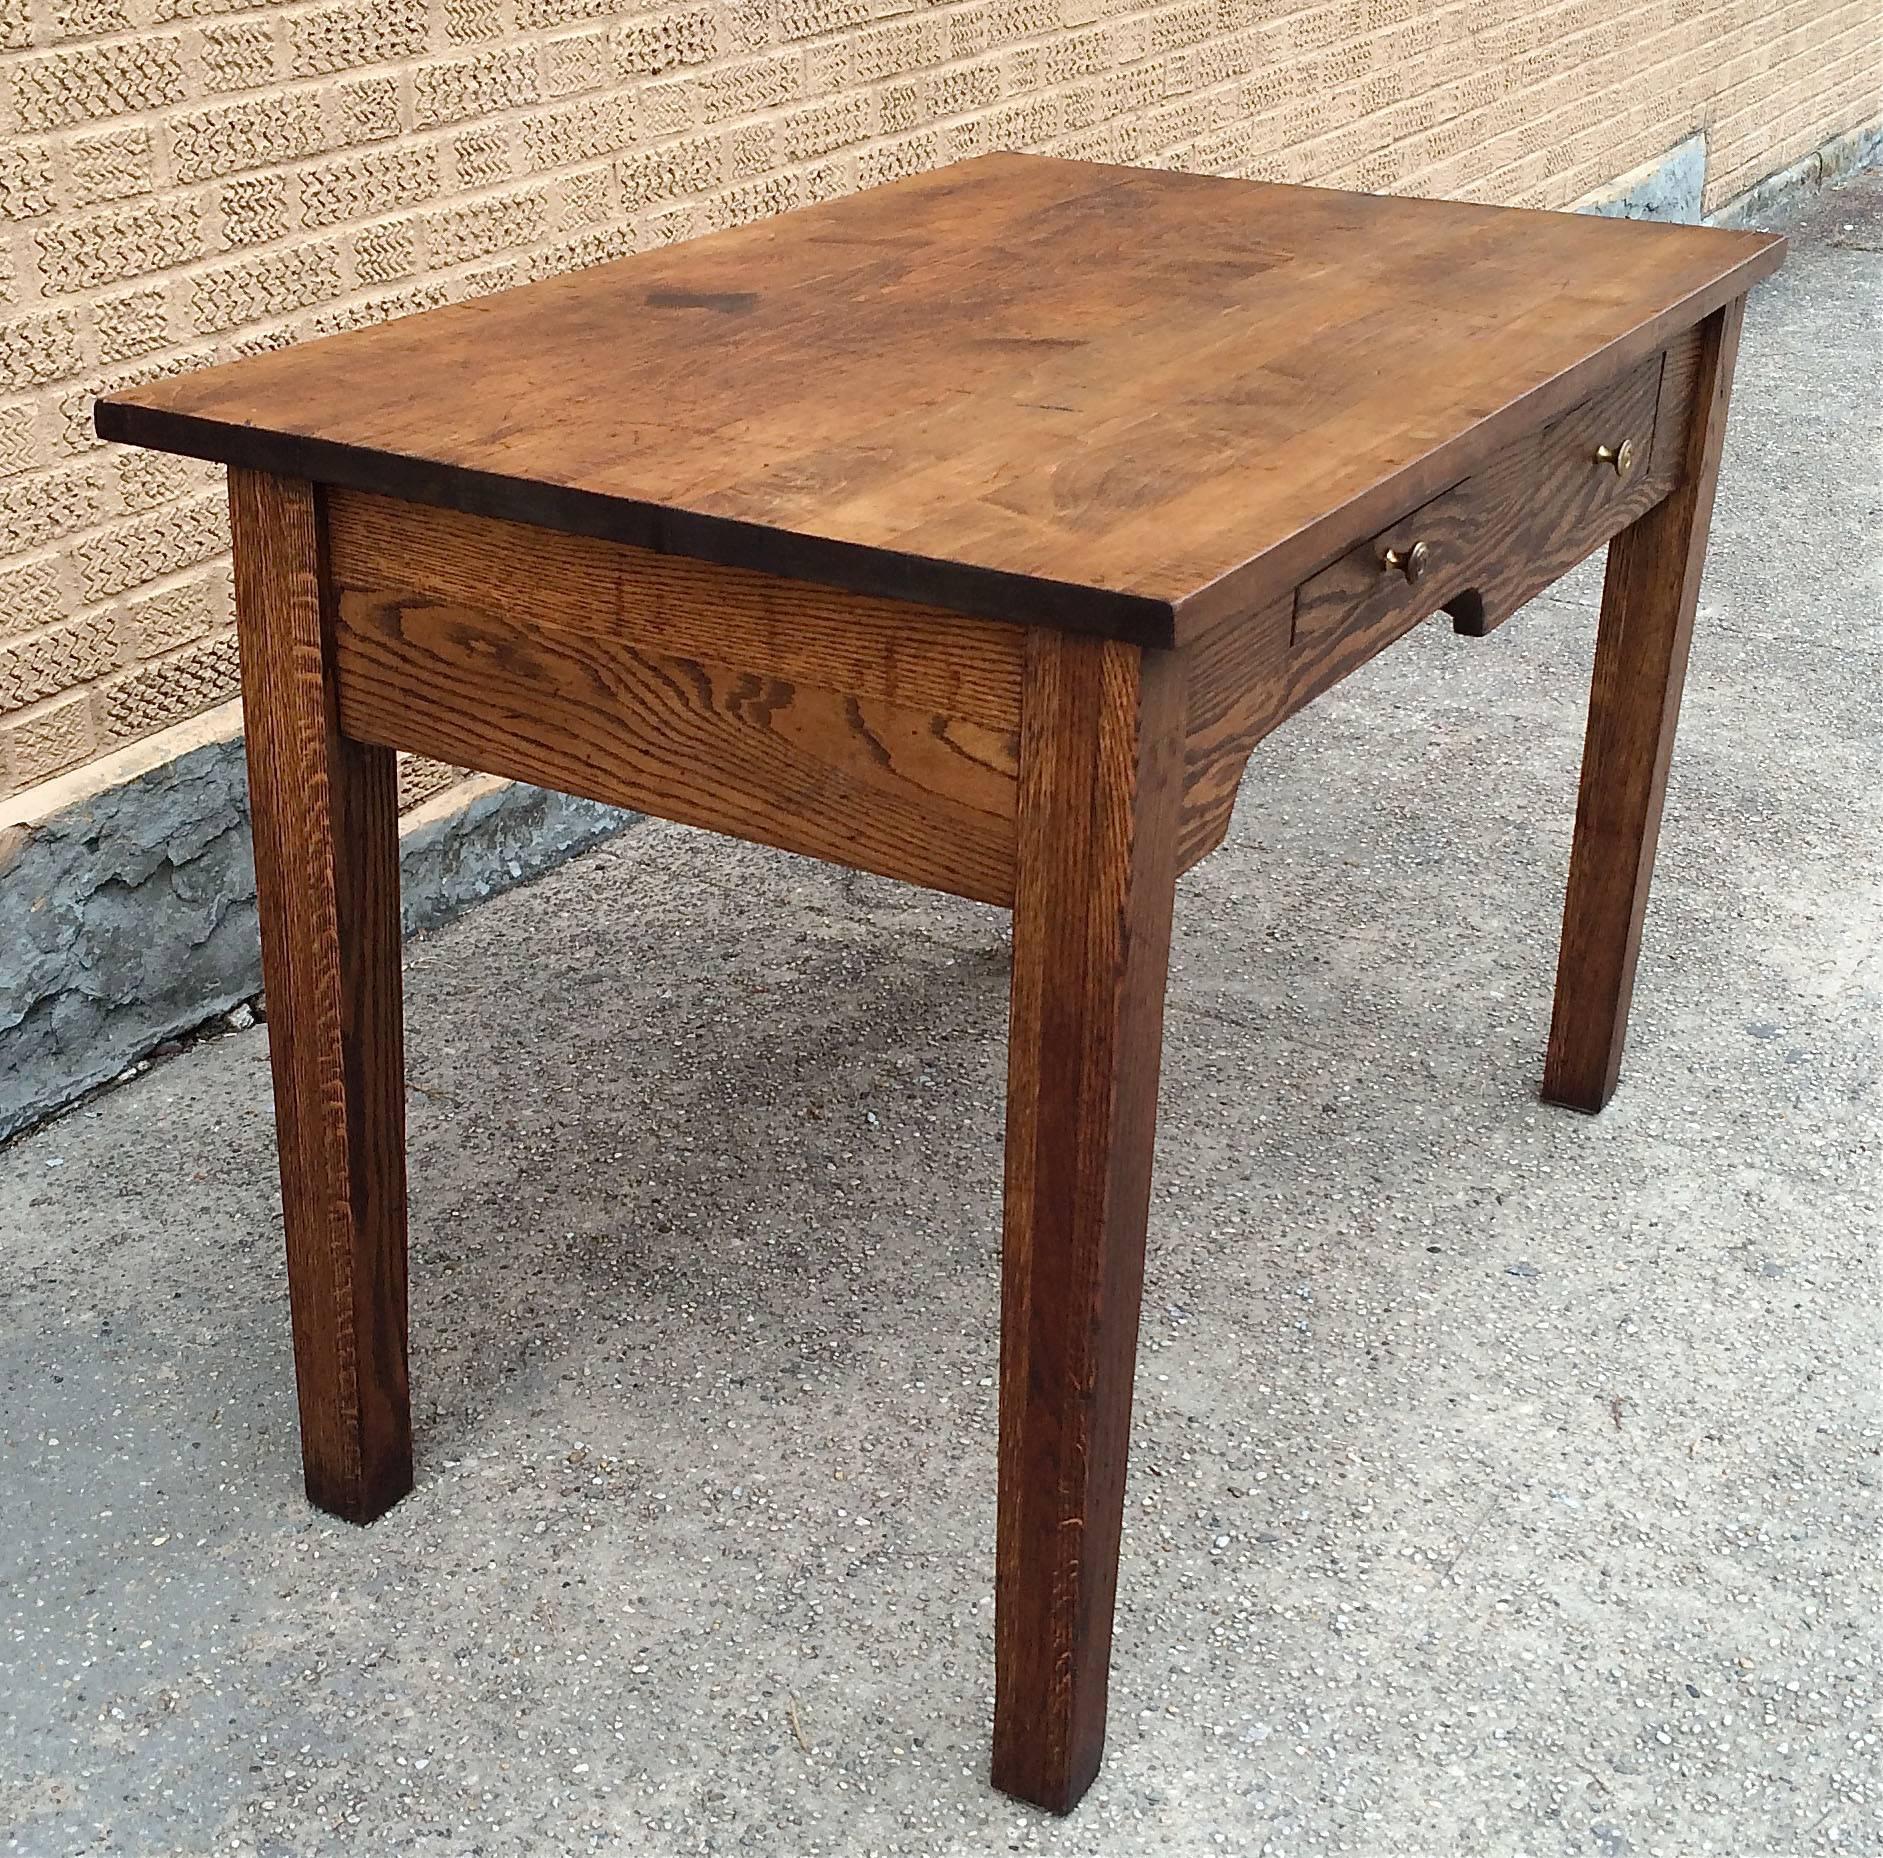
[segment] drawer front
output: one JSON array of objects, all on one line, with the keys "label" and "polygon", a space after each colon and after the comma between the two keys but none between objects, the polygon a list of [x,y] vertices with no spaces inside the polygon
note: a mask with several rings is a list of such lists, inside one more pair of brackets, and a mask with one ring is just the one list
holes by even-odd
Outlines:
[{"label": "drawer front", "polygon": [[1668,493],[1678,474],[1691,396],[1690,348],[1698,332],[1635,367],[1545,427],[1510,446],[1470,477],[1372,537],[1304,583],[1297,591],[1293,630],[1293,708],[1326,688],[1416,623],[1443,608],[1451,611],[1461,632],[1485,633]]},{"label": "drawer front", "polygon": [[[1222,839],[1244,767],[1255,744],[1310,700],[1434,611],[1449,607],[1461,631],[1487,631],[1671,491],[1681,477],[1698,386],[1701,343],[1697,328],[1495,457],[1475,474],[1392,524],[1262,611],[1215,629],[1192,650],[1180,864],[1186,869]],[[1403,569],[1419,544],[1424,546],[1411,579]]]}]

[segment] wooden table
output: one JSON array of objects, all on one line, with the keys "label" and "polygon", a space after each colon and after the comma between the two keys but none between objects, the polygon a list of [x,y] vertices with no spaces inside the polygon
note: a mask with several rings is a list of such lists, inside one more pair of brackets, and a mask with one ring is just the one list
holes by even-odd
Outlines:
[{"label": "wooden table", "polygon": [[1438,609],[1479,635],[1611,537],[1544,1095],[1595,1112],[1615,1088],[1746,290],[1781,261],[1777,237],[1293,188],[1003,155],[591,270],[132,390],[97,405],[100,434],[227,463],[305,1480],[315,1504],[366,1522],[411,1488],[395,749],[409,749],[1013,909],[1001,1349],[994,1783],[1063,1813],[1095,1777],[1103,1738],[1174,881],[1222,840],[1251,749],[1286,718]]}]

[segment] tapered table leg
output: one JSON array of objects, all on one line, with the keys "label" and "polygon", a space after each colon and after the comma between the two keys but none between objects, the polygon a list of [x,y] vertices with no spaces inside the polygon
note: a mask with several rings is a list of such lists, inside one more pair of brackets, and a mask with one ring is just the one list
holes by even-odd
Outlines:
[{"label": "tapered table leg", "polygon": [[1005,1189],[993,1780],[1004,1791],[1064,1814],[1095,1777],[1102,1750],[1152,1156],[1181,773],[1182,667],[1174,655],[1041,630],[1029,636],[1022,722]]},{"label": "tapered table leg", "polygon": [[355,1522],[371,1521],[412,1487],[412,1461],[407,1369],[405,1156],[395,760],[392,751],[351,742],[340,733],[323,634],[324,563],[315,492],[307,482],[235,468],[230,489],[249,777],[306,1488],[314,1504]]},{"label": "tapered table leg", "polygon": [[1700,582],[1743,310],[1740,298],[1708,322],[1683,477],[1677,489],[1611,542],[1598,639],[1543,1095],[1548,1100],[1593,1113],[1608,1103],[1618,1077]]}]

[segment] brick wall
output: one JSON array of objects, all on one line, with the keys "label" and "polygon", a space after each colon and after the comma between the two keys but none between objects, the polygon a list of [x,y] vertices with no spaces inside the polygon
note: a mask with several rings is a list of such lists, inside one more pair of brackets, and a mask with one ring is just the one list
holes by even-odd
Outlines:
[{"label": "brick wall", "polygon": [[1709,208],[1880,111],[1883,67],[1875,0],[1338,0],[1302,6],[1287,0],[710,0],[659,9],[618,0],[0,0],[0,797],[208,707],[235,689],[224,516],[216,472],[192,462],[97,445],[88,429],[91,392],[505,286],[998,148],[1553,207],[1565,205],[1701,127],[1710,135]]}]

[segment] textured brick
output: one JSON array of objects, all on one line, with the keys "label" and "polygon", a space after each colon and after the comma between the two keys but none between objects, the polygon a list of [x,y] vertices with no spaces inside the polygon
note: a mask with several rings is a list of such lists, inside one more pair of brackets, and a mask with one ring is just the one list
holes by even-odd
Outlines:
[{"label": "textured brick", "polygon": [[[594,89],[608,82],[612,67],[608,33],[602,28],[549,40],[541,48],[544,94],[557,99]],[[610,101],[621,104],[625,99],[613,96]]]},{"label": "textured brick", "polygon": [[875,115],[874,99],[866,95],[854,95],[794,112],[784,120],[783,143],[787,161],[799,162],[869,137],[874,127]]},{"label": "textured brick", "polygon": [[187,294],[188,314],[193,328],[201,333],[232,329],[338,296],[342,287],[339,246],[330,239],[265,253],[204,271],[191,280]]},{"label": "textured brick", "polygon": [[549,197],[543,189],[531,188],[503,195],[490,196],[430,212],[422,217],[431,262],[437,266],[451,266],[518,247],[540,238],[549,226]]},{"label": "textured brick", "polygon": [[208,19],[235,13],[254,12],[259,0],[144,0],[152,9],[153,16],[160,24],[183,20]]},{"label": "textured brick", "polygon": [[0,404],[0,479],[28,470],[40,461],[35,430],[37,422],[33,405],[25,402]]},{"label": "textured brick", "polygon": [[815,41],[803,47],[800,53],[804,69],[804,87],[807,95],[819,98],[829,98],[847,92],[854,87],[855,46],[852,37],[844,36]]},{"label": "textured brick", "polygon": [[[1056,39],[1046,47],[1044,55],[1044,77],[1049,84],[1061,85],[1106,69],[1110,61],[1110,35],[1103,28],[1069,35]],[[1225,70],[1221,78],[1234,74]]]},{"label": "textured brick", "polygon": [[354,274],[358,283],[369,286],[387,283],[410,276],[419,269],[422,261],[422,246],[418,226],[410,219],[384,221],[359,229],[352,237],[352,255]]},{"label": "textured brick", "polygon": [[690,78],[648,83],[638,89],[633,98],[633,110],[637,141],[654,142],[683,136],[701,128],[704,115],[702,86]]},{"label": "textured brick", "polygon": [[155,137],[149,125],[137,125],[73,138],[66,148],[66,185],[63,191],[66,205],[82,208],[150,192],[155,184]]},{"label": "textured brick", "polygon": [[513,177],[517,163],[517,142],[513,125],[496,124],[463,131],[451,138],[451,169],[456,189],[462,191],[484,188]]},{"label": "textured brick", "polygon": [[201,53],[207,88],[216,92],[260,88],[274,80],[278,67],[275,30],[272,22],[263,20],[211,26],[204,30]]},{"label": "textured brick", "polygon": [[169,657],[150,663],[106,684],[98,694],[104,738],[114,744],[145,736],[213,706],[239,689],[239,666],[236,642],[232,634],[200,641]]},{"label": "textured brick", "polygon": [[342,0],[290,18],[288,28],[288,75],[299,78],[324,75],[355,67],[409,57],[424,49],[425,12],[422,0]]},{"label": "textured brick", "polygon": [[195,492],[221,480],[218,468],[203,461],[139,448],[113,448],[105,461],[116,484],[118,503],[125,514],[139,514]]},{"label": "textured brick", "polygon": [[42,285],[49,295],[76,292],[170,267],[200,256],[204,248],[200,210],[194,201],[185,197],[156,199],[125,208],[49,225],[35,234]]},{"label": "textured brick", "polygon": [[82,365],[82,351],[79,338],[79,319],[75,310],[61,309],[35,312],[9,320],[0,320],[0,390],[15,390],[61,379],[77,372]]},{"label": "textured brick", "polygon": [[83,763],[96,752],[89,696],[76,695],[46,704],[31,713],[0,724],[0,769],[9,788],[22,788]]},{"label": "textured brick", "polygon": [[945,33],[927,18],[914,18],[860,34],[854,49],[853,74],[857,82],[868,84],[912,71],[944,54]]},{"label": "textured brick", "polygon": [[936,116],[952,116],[991,106],[1003,94],[999,66],[991,60],[951,67],[935,74],[929,81],[929,110]]},{"label": "textured brick", "polygon": [[870,23],[875,15],[872,0],[776,0],[776,24],[780,36],[787,39],[808,38]]},{"label": "textured brick", "polygon": [[86,461],[28,473],[0,480],[0,554],[12,555],[30,552],[74,531],[98,523],[107,509],[109,476],[99,460]]},{"label": "textured brick", "polygon": [[168,132],[174,179],[187,183],[319,153],[325,146],[319,96],[312,89],[247,99],[181,115],[170,123]]},{"label": "textured brick", "polygon": [[705,226],[713,230],[748,223],[788,210],[803,203],[797,176],[787,173],[770,175],[734,186],[707,203],[705,209]]},{"label": "textured brick", "polygon": [[775,122],[764,121],[745,124],[732,131],[726,144],[729,172],[735,180],[744,180],[764,175],[777,166],[778,131]]},{"label": "textured brick", "polygon": [[383,140],[398,134],[402,126],[400,84],[395,77],[375,76],[345,82],[339,86],[339,105],[348,143]]},{"label": "textured brick", "polygon": [[456,299],[465,300],[514,288],[528,279],[528,272],[521,260],[511,259],[492,265],[480,266],[466,271],[454,281],[453,294]]},{"label": "textured brick", "polygon": [[776,30],[774,0],[720,0],[724,35],[721,48],[730,55],[739,56],[766,49],[776,41]]},{"label": "textured brick", "polygon": [[528,160],[534,168],[566,167],[614,153],[630,139],[624,104],[618,97],[608,96],[584,99],[533,115],[524,126],[523,139]]},{"label": "textured brick", "polygon": [[49,147],[43,143],[27,143],[11,138],[0,138],[0,220],[21,221],[38,217],[51,211],[55,203],[53,165]]},{"label": "textured brick", "polygon": [[231,246],[260,244],[284,237],[289,229],[288,184],[284,173],[239,176],[217,190],[217,201],[221,216],[224,241]]},{"label": "textured brick", "polygon": [[621,10],[619,0],[517,0],[517,17],[520,28],[529,29],[559,26],[586,19],[611,18]]},{"label": "textured brick", "polygon": [[531,279],[544,278],[610,261],[638,249],[633,228],[623,225],[609,225],[588,230],[550,245],[531,257],[528,268]]},{"label": "textured brick", "polygon": [[696,137],[626,154],[616,164],[617,180],[624,206],[631,209],[674,195],[707,191],[719,184],[722,173],[722,146],[717,137]]},{"label": "textured brick", "polygon": [[75,545],[74,554],[80,577],[82,597],[88,602],[97,602],[213,556],[228,546],[226,504],[221,493],[210,493],[179,502],[157,512],[122,523]]},{"label": "textured brick", "polygon": [[169,338],[166,294],[161,289],[144,289],[101,300],[95,306],[94,315],[100,360],[106,363],[122,362],[161,347]]},{"label": "textured brick", "polygon": [[420,67],[412,76],[416,125],[421,129],[508,110],[539,101],[541,94],[540,67],[533,44],[505,47]]},{"label": "textured brick", "polygon": [[96,38],[130,30],[135,22],[127,0],[54,0],[52,15],[54,32],[60,40]]},{"label": "textured brick", "polygon": [[58,559],[52,555],[20,558],[0,566],[0,637],[16,636],[22,632],[55,624],[69,610]]},{"label": "textured brick", "polygon": [[790,53],[741,61],[703,74],[698,84],[705,121],[717,123],[758,112],[776,110],[801,95],[802,59],[800,54]]},{"label": "textured brick", "polygon": [[837,198],[855,191],[858,185],[855,159],[848,156],[808,165],[798,173],[802,203],[809,204]]},{"label": "textured brick", "polygon": [[939,166],[943,158],[943,143],[934,131],[926,131],[869,148],[858,157],[858,180],[860,186],[871,187]]},{"label": "textured brick", "polygon": [[445,283],[433,281],[395,292],[361,298],[320,311],[310,319],[310,333],[317,337],[368,326],[445,304],[451,300],[451,294]]},{"label": "textured brick", "polygon": [[436,145],[429,143],[403,143],[317,164],[302,170],[299,177],[299,210],[302,224],[311,230],[429,202],[440,188]]},{"label": "textured brick", "polygon": [[49,696],[95,681],[113,671],[121,661],[121,645],[115,622],[110,614],[92,614],[66,621],[47,630],[0,644],[0,716],[9,715]]},{"label": "textured brick", "polygon": [[502,0],[444,0],[445,34],[454,43],[468,43],[496,39],[507,31],[506,9]]},{"label": "textured brick", "polygon": [[620,76],[655,75],[680,67],[702,64],[712,57],[716,48],[716,21],[712,7],[700,6],[628,19],[614,28],[609,42],[615,70]]},{"label": "textured brick", "polygon": [[48,129],[177,103],[185,99],[186,85],[179,37],[147,34],[133,40],[69,48],[22,60],[13,70],[11,84],[14,106],[21,127],[28,129]]},{"label": "textured brick", "polygon": [[620,209],[614,182],[612,163],[564,174],[561,179],[562,212],[560,221],[566,226],[603,226],[617,221]]},{"label": "textured brick", "polygon": [[231,587],[227,572],[219,568],[191,578],[158,593],[126,601],[127,626],[140,659],[155,658],[174,651],[213,632],[224,630],[232,623]]},{"label": "textured brick", "polygon": [[1026,38],[1032,38],[1056,30],[1062,23],[1058,0],[992,0],[987,9],[990,43],[1000,45]]}]

